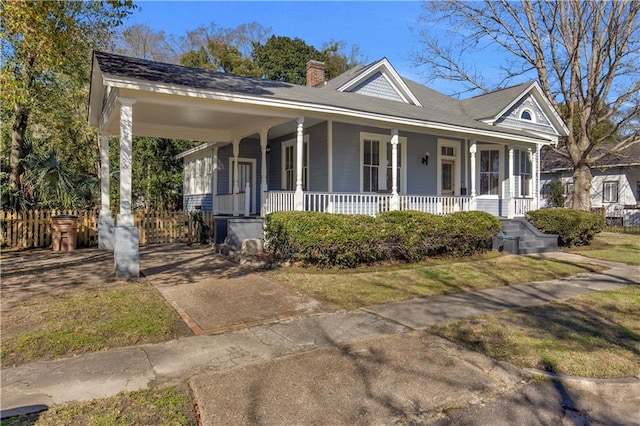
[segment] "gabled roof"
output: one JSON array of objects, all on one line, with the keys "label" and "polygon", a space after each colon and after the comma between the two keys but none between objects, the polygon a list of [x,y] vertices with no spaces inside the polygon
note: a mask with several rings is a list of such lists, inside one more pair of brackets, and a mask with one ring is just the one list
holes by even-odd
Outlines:
[{"label": "gabled roof", "polygon": [[340,92],[355,92],[364,83],[370,79],[378,75],[382,76],[402,101],[417,106],[422,106],[419,100],[407,85],[403,79],[397,72],[386,58],[385,58],[370,64],[339,76],[339,84],[332,80],[332,84],[329,87]]},{"label": "gabled roof", "polygon": [[320,88],[316,88],[270,80],[252,78],[99,52],[95,52],[92,73],[92,83],[90,97],[90,123],[95,126],[99,123],[104,94],[105,86],[134,90],[215,100],[238,106],[255,106],[275,108],[288,114],[321,114],[355,118],[470,134],[480,138],[484,136],[529,142],[548,143],[550,138],[526,130],[500,127],[479,120],[468,113],[463,102],[442,94],[391,72],[395,84],[415,99],[415,103],[406,103],[338,90],[351,87],[353,83],[372,72],[393,70],[386,58],[365,67],[355,67]]},{"label": "gabled roof", "polygon": [[504,115],[515,105],[527,96],[532,96],[544,112],[546,117],[551,121],[553,127],[561,137],[569,135],[569,130],[564,122],[549,102],[536,80],[525,83],[476,96],[462,101],[464,109],[469,115],[478,120],[492,124],[497,122]]}]

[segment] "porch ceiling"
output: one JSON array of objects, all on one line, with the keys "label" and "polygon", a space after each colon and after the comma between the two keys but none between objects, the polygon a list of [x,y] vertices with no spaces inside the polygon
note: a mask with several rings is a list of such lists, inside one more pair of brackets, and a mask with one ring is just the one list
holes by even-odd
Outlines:
[{"label": "porch ceiling", "polygon": [[[243,108],[229,108],[218,103],[177,96],[149,96],[145,93],[138,93],[128,90],[125,97],[136,101],[133,107],[133,134],[137,136],[158,137],[202,141],[230,142],[237,138],[249,137],[263,128],[270,128],[269,137],[273,138],[294,132],[296,116],[275,111],[257,109],[250,106]],[[113,112],[108,116],[103,129],[106,133],[117,135],[120,131],[120,105],[114,98]],[[320,123],[320,119],[305,118],[305,127]]]}]

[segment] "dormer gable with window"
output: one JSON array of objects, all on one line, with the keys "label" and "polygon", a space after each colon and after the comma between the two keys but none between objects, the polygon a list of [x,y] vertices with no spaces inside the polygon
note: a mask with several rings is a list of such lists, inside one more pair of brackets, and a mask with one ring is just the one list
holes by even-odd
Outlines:
[{"label": "dormer gable with window", "polygon": [[337,88],[338,91],[356,93],[409,104],[422,107],[419,101],[387,59],[385,58],[366,67],[365,67],[346,82]]},{"label": "dormer gable with window", "polygon": [[569,130],[562,119],[544,94],[538,83],[534,81],[484,94],[462,101],[464,109],[475,119],[494,126],[505,127],[519,130],[523,130],[546,137],[551,136],[556,139],[569,134]]},{"label": "dormer gable with window", "polygon": [[523,128],[540,131],[546,133],[554,134],[555,130],[541,107],[532,95],[528,95],[522,98],[507,111],[496,120],[495,124],[518,128]]}]

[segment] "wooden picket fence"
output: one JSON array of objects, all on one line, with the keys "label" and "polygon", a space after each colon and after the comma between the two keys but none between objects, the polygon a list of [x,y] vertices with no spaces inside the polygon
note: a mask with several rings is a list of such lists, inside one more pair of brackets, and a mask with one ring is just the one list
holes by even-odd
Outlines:
[{"label": "wooden picket fence", "polygon": [[[71,211],[47,210],[27,210],[25,211],[0,211],[0,246],[14,248],[28,248],[51,247],[52,237],[51,217],[61,214],[70,214],[78,216],[78,225],[76,247],[98,246],[98,227],[99,211],[95,210]],[[209,231],[207,236],[213,238],[214,216],[211,212],[201,212],[197,215],[181,211],[134,211],[134,217],[135,225],[139,227],[140,245],[180,242],[185,243],[201,241],[201,234]],[[113,214],[115,220],[118,214]]]}]

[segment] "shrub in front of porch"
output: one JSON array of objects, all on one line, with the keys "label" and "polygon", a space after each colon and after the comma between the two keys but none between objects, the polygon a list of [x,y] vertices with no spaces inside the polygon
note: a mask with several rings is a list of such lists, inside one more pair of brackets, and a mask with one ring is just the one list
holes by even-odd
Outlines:
[{"label": "shrub in front of porch", "polygon": [[277,260],[288,260],[326,267],[337,266],[354,267],[360,264],[373,263],[382,259],[378,251],[376,241],[376,219],[369,216],[344,215],[313,212],[299,212],[295,211],[274,213],[266,216],[265,229],[266,250]]},{"label": "shrub in front of porch", "polygon": [[429,256],[447,255],[462,256],[470,255],[490,247],[491,240],[500,229],[500,222],[490,214],[482,212],[461,212],[446,216],[439,216],[413,211],[382,212],[377,218],[361,215],[346,215],[312,212],[279,212],[267,216],[265,234],[268,250],[276,260],[289,260],[322,267],[352,267],[384,261],[419,261]]},{"label": "shrub in front of porch", "polygon": [[558,234],[558,245],[566,247],[588,245],[597,234],[601,232],[605,225],[605,220],[601,215],[584,211],[565,208],[547,208],[530,211],[526,214],[526,219],[542,232],[549,234]]}]

